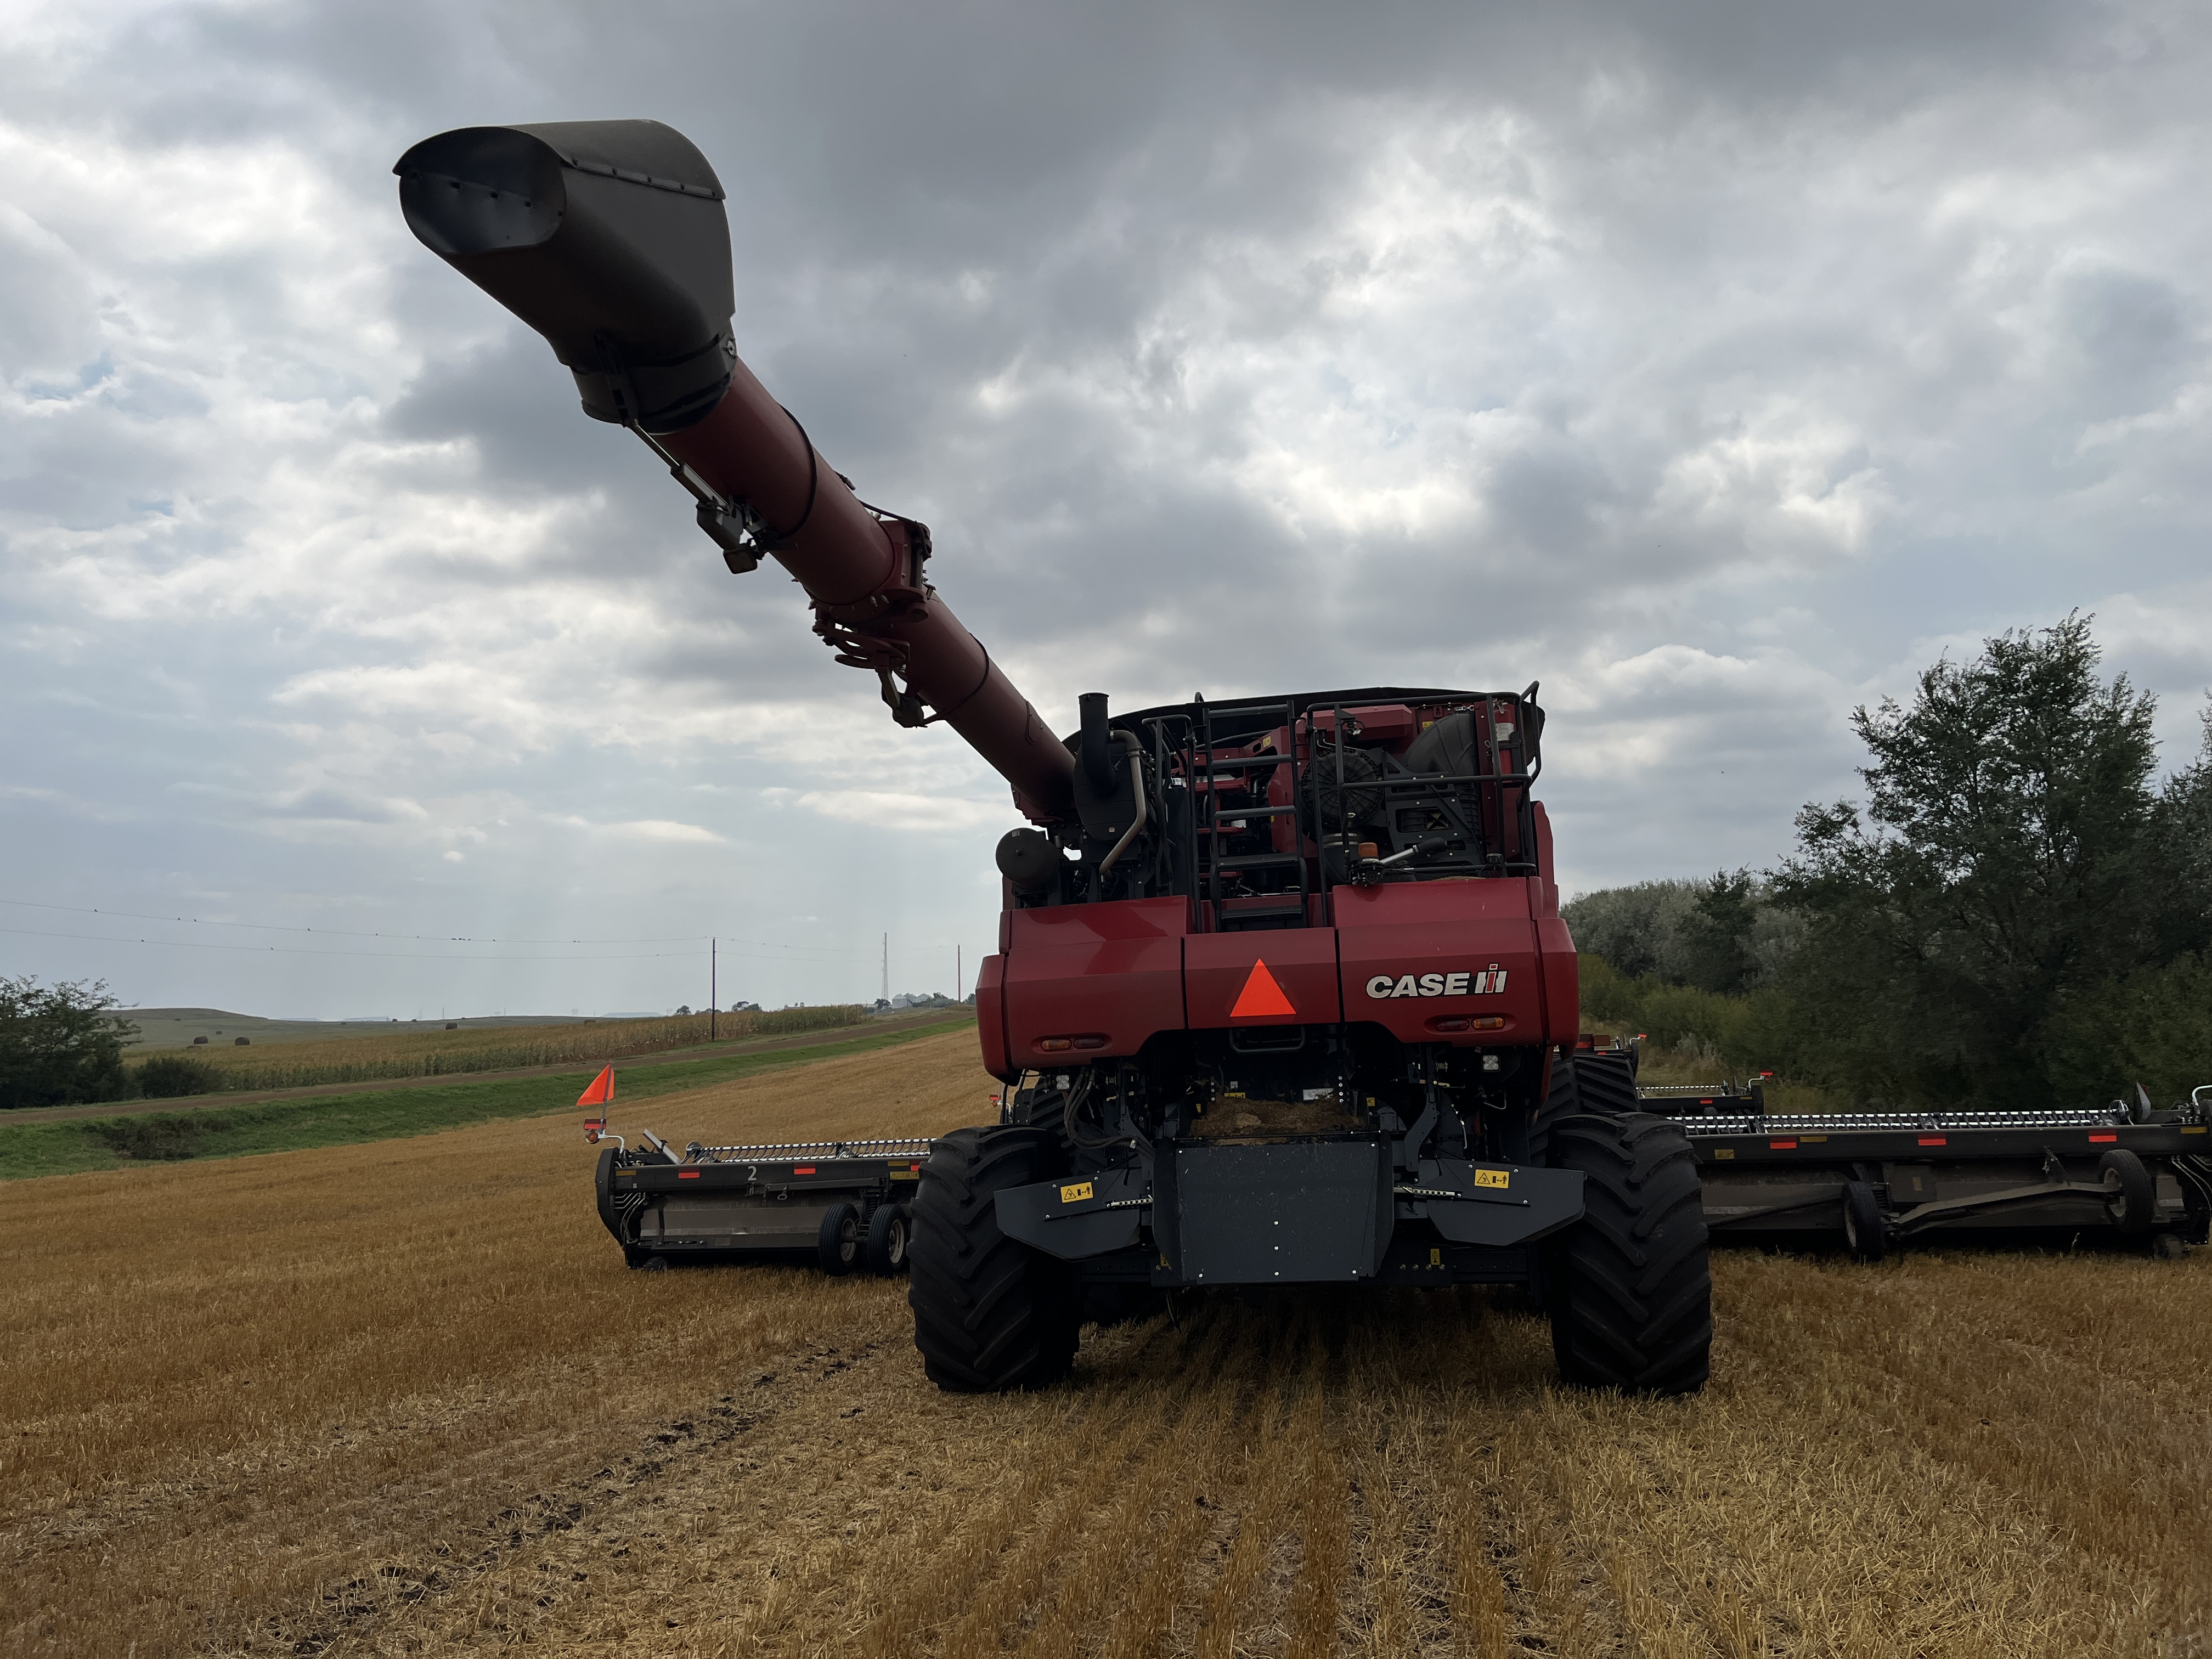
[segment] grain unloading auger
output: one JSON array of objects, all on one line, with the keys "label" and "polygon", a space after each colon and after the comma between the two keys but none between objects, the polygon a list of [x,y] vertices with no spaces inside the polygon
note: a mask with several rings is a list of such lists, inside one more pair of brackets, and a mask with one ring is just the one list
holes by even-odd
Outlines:
[{"label": "grain unloading auger", "polygon": [[[1084,696],[1077,730],[1056,738],[928,584],[927,529],[864,504],[735,356],[728,235],[720,184],[696,148],[665,125],[632,121],[459,129],[416,144],[398,163],[403,207],[417,237],[543,335],[574,375],[587,413],[635,432],[696,499],[698,521],[737,573],[772,557],[800,582],[837,660],[872,672],[897,722],[949,724],[1007,780],[1029,826],[1002,839],[1000,949],[983,963],[976,994],[985,1066],[1010,1086],[1003,1121],[937,1139],[911,1201],[910,1302],[928,1374],[948,1389],[1043,1384],[1067,1370],[1085,1320],[1164,1289],[1300,1285],[1524,1285],[1549,1309],[1560,1368],[1572,1382],[1668,1395],[1698,1389],[1708,1376],[1710,1279],[1695,1161],[1679,1127],[1638,1111],[1624,1069],[1575,1058],[1577,958],[1559,912],[1548,822],[1534,796],[1543,717],[1534,691],[1373,688],[1176,704],[1115,715],[1103,694]],[[723,1223],[769,1200],[729,1158],[705,1149],[602,1164],[626,1249],[681,1199],[680,1237],[713,1249],[715,1188],[729,1188]]]}]

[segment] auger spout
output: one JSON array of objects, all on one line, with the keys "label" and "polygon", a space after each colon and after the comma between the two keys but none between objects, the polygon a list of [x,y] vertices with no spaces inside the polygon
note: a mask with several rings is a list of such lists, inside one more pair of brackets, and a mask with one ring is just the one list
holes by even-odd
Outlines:
[{"label": "auger spout", "polygon": [[417,239],[545,337],[575,378],[586,413],[636,430],[698,501],[698,520],[737,572],[771,556],[802,583],[815,611],[814,629],[846,664],[873,670],[900,725],[948,724],[1012,784],[1018,805],[1037,822],[1060,821],[1073,811],[1074,759],[927,580],[931,538],[924,525],[868,507],[738,356],[731,328],[734,303],[724,191],[705,157],[682,135],[657,121],[624,120],[461,128],[417,143],[396,164],[403,210]]}]

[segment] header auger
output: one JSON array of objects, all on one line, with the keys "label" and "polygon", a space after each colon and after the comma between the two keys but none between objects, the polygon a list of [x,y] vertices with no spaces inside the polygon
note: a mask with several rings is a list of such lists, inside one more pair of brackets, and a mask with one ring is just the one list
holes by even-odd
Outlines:
[{"label": "header auger", "polygon": [[[1550,1311],[1560,1368],[1571,1382],[1662,1395],[1696,1390],[1708,1375],[1710,1284],[1696,1166],[1681,1128],[1640,1110],[1622,1057],[1575,1054],[1578,988],[1537,781],[1543,720],[1534,684],[1516,691],[1378,686],[1112,712],[1103,693],[1083,696],[1075,731],[1056,738],[928,583],[927,529],[863,502],[736,356],[724,193],[703,155],[667,126],[625,121],[459,129],[412,147],[396,166],[409,224],[426,244],[545,337],[575,376],[586,413],[635,431],[696,499],[698,521],[736,572],[772,557],[801,582],[837,660],[872,671],[901,724],[948,723],[1007,780],[1030,827],[1010,830],[998,848],[1005,908],[976,990],[985,1063],[1009,1088],[1000,1121],[933,1142],[911,1203],[910,1301],[927,1370],[943,1388],[980,1391],[1048,1383],[1069,1367],[1082,1325],[1173,1289],[1304,1285],[1522,1285]],[[792,1186],[702,1149],[652,1157],[701,1173],[619,1176],[629,1154],[602,1154],[602,1213],[635,1261],[745,1249],[763,1232],[747,1206],[793,1201]]]}]

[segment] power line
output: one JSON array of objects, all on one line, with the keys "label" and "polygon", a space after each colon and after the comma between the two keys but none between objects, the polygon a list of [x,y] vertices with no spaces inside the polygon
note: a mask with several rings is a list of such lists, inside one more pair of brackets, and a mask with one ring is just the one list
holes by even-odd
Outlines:
[{"label": "power line", "polygon": [[0,927],[0,934],[78,940],[103,943],[222,951],[253,954],[273,953],[370,959],[432,960],[457,963],[490,962],[520,962],[549,963],[696,957],[708,952],[691,951],[564,957],[468,956],[428,952],[322,951],[283,946],[106,936]]},{"label": "power line", "polygon": [[[457,964],[498,962],[513,962],[551,964],[654,959],[695,959],[711,953],[696,951],[555,957],[546,956],[455,955],[428,952],[325,951],[263,945],[229,945],[208,942],[95,935],[0,927],[0,935],[59,939],[108,944],[221,951],[252,954],[272,953],[374,960],[429,960]],[[744,956],[744,960],[776,961],[780,958]]]},{"label": "power line", "polygon": [[[331,938],[374,939],[408,942],[524,945],[568,945],[706,942],[709,934],[630,939],[504,939],[467,936],[415,935],[207,920],[94,908],[62,906],[45,902],[0,898],[0,905],[133,920],[146,920],[185,925],[300,933]],[[835,954],[856,954],[845,947],[791,945],[780,942],[733,939],[733,943],[768,949]],[[48,937],[94,937],[61,934],[44,934]]]}]

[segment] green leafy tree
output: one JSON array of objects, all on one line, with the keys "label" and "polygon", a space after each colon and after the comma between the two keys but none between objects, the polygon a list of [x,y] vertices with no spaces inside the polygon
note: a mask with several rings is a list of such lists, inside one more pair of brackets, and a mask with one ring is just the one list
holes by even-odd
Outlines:
[{"label": "green leafy tree", "polygon": [[122,1062],[122,1048],[137,1028],[112,1012],[120,1005],[103,981],[59,982],[42,988],[33,977],[0,977],[0,1109],[119,1099],[137,1092]]},{"label": "green leafy tree", "polygon": [[1747,870],[1718,873],[1702,887],[1694,908],[1682,927],[1686,982],[1710,992],[1736,994],[1750,990],[1758,980],[1759,965],[1753,951],[1753,929],[1763,899]]},{"label": "green leafy tree", "polygon": [[1911,704],[1856,709],[1852,723],[1869,752],[1866,812],[1849,803],[1808,806],[1798,816],[1798,853],[1777,872],[1774,895],[1810,924],[1789,975],[1838,1081],[1886,1099],[2027,1107],[2053,1099],[2053,1021],[2158,952],[2160,799],[2153,792],[2154,697],[2132,690],[2124,675],[2103,682],[2087,618],[2077,613],[2047,630],[2010,632],[1989,640],[1973,662],[1940,661],[1923,673]]},{"label": "green leafy tree", "polygon": [[2203,735],[2196,760],[2168,778],[2154,809],[2144,874],[2161,896],[2152,915],[2154,957],[2160,962],[2212,951],[2212,707],[2202,716]]}]

